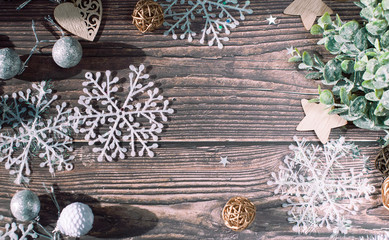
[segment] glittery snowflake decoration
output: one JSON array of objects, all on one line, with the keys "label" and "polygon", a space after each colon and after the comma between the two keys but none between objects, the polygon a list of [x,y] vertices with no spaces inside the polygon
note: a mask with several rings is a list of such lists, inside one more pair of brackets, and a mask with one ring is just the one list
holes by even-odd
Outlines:
[{"label": "glittery snowflake decoration", "polygon": [[[245,1],[243,6],[238,4],[238,0],[164,0],[165,3],[159,3],[164,9],[165,20],[164,25],[170,28],[164,32],[164,36],[172,34],[173,39],[177,39],[176,30],[181,31],[180,38],[182,39],[187,38],[189,42],[192,42],[193,38],[196,34],[193,24],[196,16],[200,15],[204,22],[200,43],[204,44],[207,36],[208,44],[210,47],[216,42],[219,49],[223,48],[222,41],[228,41],[229,37],[221,37],[220,34],[224,31],[225,34],[230,34],[230,29],[232,29],[239,25],[239,21],[230,13],[233,11],[237,11],[240,15],[240,20],[244,21],[245,17],[244,14],[251,14],[253,9],[247,9],[251,1]],[[161,0],[154,0],[159,2],[163,1]]]},{"label": "glittery snowflake decoration", "polygon": [[389,240],[389,232],[385,232],[384,234],[374,235],[364,237],[360,237],[359,240]]},{"label": "glittery snowflake decoration", "polygon": [[346,234],[348,229],[351,225],[351,221],[344,216],[347,212],[355,215],[358,210],[358,205],[364,198],[369,199],[369,195],[374,191],[374,187],[368,183],[368,179],[363,176],[363,172],[356,171],[352,168],[345,167],[340,162],[341,160],[350,159],[354,161],[360,161],[362,169],[368,158],[359,153],[357,146],[351,143],[347,143],[343,137],[338,140],[333,140],[326,143],[323,147],[307,144],[304,138],[300,143],[295,136],[296,146],[291,144],[290,149],[294,152],[294,156],[286,156],[278,174],[271,173],[274,180],[268,182],[269,185],[276,185],[275,194],[281,193],[281,200],[286,200],[282,207],[289,207],[288,215],[289,215],[288,221],[295,224],[293,230],[299,233],[308,233],[324,226],[333,231],[334,236],[340,232]]},{"label": "glittery snowflake decoration", "polygon": [[[144,85],[141,81],[149,78],[149,74],[143,74],[144,65],[140,65],[139,70],[131,64],[129,76],[130,82],[126,99],[122,101],[113,95],[119,90],[115,85],[120,79],[117,77],[112,78],[111,71],[105,71],[105,81],[98,71],[95,78],[89,71],[85,76],[88,81],[83,82],[83,86],[87,86],[91,85],[93,89],[84,88],[85,96],[80,96],[79,103],[85,109],[74,108],[75,114],[71,117],[75,122],[74,128],[76,132],[85,133],[85,138],[89,143],[89,145],[94,145],[93,151],[99,153],[97,160],[100,161],[106,160],[111,161],[119,156],[120,160],[124,158],[128,148],[120,146],[120,140],[128,141],[131,149],[131,156],[143,156],[145,152],[151,157],[155,155],[152,150],[158,147],[157,143],[150,144],[149,141],[157,142],[158,138],[157,134],[162,132],[163,124],[158,120],[167,121],[167,114],[171,114],[175,111],[168,107],[170,101],[166,100],[162,102],[163,96],[159,94],[159,88],[150,89],[155,85],[152,81]],[[103,129],[99,129],[100,135],[98,131],[99,126],[109,126],[107,130]],[[142,96],[146,92],[147,96]]]},{"label": "glittery snowflake decoration", "polygon": [[0,127],[11,126],[13,130],[5,128],[0,133],[0,162],[5,162],[5,168],[10,170],[10,175],[16,175],[15,183],[20,184],[24,182],[28,183],[30,178],[26,177],[31,174],[30,162],[35,155],[42,160],[40,167],[49,167],[49,173],[54,174],[56,168],[59,172],[64,169],[70,170],[74,167],[70,161],[74,159],[74,156],[68,156],[67,152],[72,150],[72,139],[69,135],[71,124],[68,118],[71,109],[66,109],[65,103],[56,106],[56,114],[52,117],[44,118],[44,112],[49,110],[52,103],[57,99],[57,95],[51,95],[52,90],[47,85],[45,81],[38,84],[32,84],[33,90],[29,89],[25,93],[21,91],[10,96],[6,95],[0,98],[0,107],[3,109]]},{"label": "glittery snowflake decoration", "polygon": [[33,230],[34,226],[31,222],[27,227],[27,228],[22,224],[17,225],[14,221],[10,225],[8,222],[5,226],[5,232],[1,231],[0,232],[0,239],[3,240],[26,240],[32,238],[32,239],[36,239],[38,238],[38,234]]}]

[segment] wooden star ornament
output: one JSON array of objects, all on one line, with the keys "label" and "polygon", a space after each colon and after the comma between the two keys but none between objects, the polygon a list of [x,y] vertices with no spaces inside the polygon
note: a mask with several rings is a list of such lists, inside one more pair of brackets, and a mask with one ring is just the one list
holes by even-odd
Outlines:
[{"label": "wooden star ornament", "polygon": [[322,0],[295,0],[284,10],[284,14],[293,15],[300,15],[304,26],[307,30],[310,30],[315,21],[317,16],[321,16],[325,13],[327,12],[331,15],[333,13],[332,9],[328,7],[325,3],[322,2]]},{"label": "wooden star ornament", "polygon": [[323,104],[311,103],[307,99],[302,99],[301,102],[305,115],[306,115],[299,124],[296,129],[298,131],[305,131],[314,130],[316,135],[323,144],[327,142],[332,128],[335,128],[343,126],[347,124],[347,121],[338,115],[336,114],[329,114],[330,108]]}]

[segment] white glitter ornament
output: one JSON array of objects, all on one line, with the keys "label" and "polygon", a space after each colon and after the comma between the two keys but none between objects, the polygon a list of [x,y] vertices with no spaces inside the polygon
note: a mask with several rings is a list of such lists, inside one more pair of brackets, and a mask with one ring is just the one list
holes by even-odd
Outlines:
[{"label": "white glitter ornament", "polygon": [[12,78],[17,75],[20,71],[22,67],[22,63],[20,58],[16,52],[12,49],[8,48],[2,48],[4,49],[0,49],[0,79],[4,79],[4,80]]},{"label": "white glitter ornament", "polygon": [[63,68],[70,68],[76,66],[80,61],[82,57],[82,48],[80,43],[75,39],[71,37],[67,36],[63,37],[62,37],[58,40],[56,42],[53,47],[52,52],[52,56],[54,60],[57,65]]},{"label": "white glitter ornament", "polygon": [[92,228],[94,217],[93,213],[91,209],[88,205],[79,202],[75,202],[67,206],[63,209],[57,222],[57,225],[55,231],[60,231],[61,233],[71,237],[79,237],[88,233]]},{"label": "white glitter ornament", "polygon": [[13,197],[10,206],[13,215],[17,220],[22,221],[28,221],[32,220],[37,217],[40,211],[40,202],[38,196],[33,192],[29,190],[24,190],[17,192]]}]

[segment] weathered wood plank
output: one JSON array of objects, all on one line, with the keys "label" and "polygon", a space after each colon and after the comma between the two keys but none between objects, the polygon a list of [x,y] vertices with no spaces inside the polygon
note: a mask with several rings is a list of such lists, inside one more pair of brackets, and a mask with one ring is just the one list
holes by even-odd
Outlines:
[{"label": "weathered wood plank", "polygon": [[[55,209],[41,186],[42,182],[48,185],[55,184],[59,201],[62,206],[75,201],[81,201],[90,204],[96,213],[97,221],[92,236],[111,238],[116,234],[126,238],[141,232],[140,238],[145,239],[155,238],[162,239],[237,239],[287,239],[295,235],[286,220],[287,209],[281,207],[282,201],[273,193],[274,187],[266,185],[271,173],[278,170],[284,156],[289,153],[288,148],[289,143],[279,144],[231,144],[189,144],[165,143],[157,152],[156,158],[129,158],[110,163],[104,162],[100,163],[94,162],[96,155],[92,153],[91,147],[79,145],[76,148],[76,160],[74,171],[58,173],[55,178],[50,178],[47,169],[40,169],[36,160],[33,165],[32,181],[29,187],[40,195],[43,209],[41,218],[44,223],[55,222]],[[229,198],[240,195],[248,197],[257,205],[257,218],[250,229],[239,233],[233,233],[224,226],[220,216],[222,207]],[[381,205],[378,189],[370,200],[365,200],[356,216],[350,216],[355,226],[350,232],[349,238],[362,234],[374,234],[376,229],[385,228],[389,218],[387,212]],[[23,188],[13,185],[7,171],[0,167],[0,184],[2,188],[0,195],[0,213],[6,216],[5,220],[10,221],[8,205],[13,193]],[[366,145],[361,148],[363,153],[370,157],[374,156],[378,146],[374,145]],[[369,176],[371,182],[379,189],[381,181],[380,174],[376,171],[372,171]],[[305,239],[324,239],[330,236],[326,230]],[[221,156],[227,156],[231,163],[224,167],[219,163]],[[346,164],[361,171],[361,166]],[[84,239],[94,239],[89,236]]]}]

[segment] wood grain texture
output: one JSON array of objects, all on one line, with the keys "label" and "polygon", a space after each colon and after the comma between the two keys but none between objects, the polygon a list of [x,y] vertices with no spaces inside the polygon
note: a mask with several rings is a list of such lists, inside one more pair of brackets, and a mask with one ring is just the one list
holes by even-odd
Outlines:
[{"label": "wood grain texture", "polygon": [[[16,78],[0,82],[0,94],[8,94],[29,88],[32,82],[49,79],[60,98],[57,103],[64,101],[75,107],[81,93],[85,72],[112,70],[114,74],[122,78],[128,75],[128,65],[145,63],[147,70],[166,98],[171,100],[175,113],[169,116],[167,127],[160,135],[160,146],[156,151],[156,157],[130,157],[114,162],[95,163],[96,156],[80,135],[75,136],[75,167],[74,171],[57,173],[55,178],[51,178],[47,169],[41,169],[36,158],[33,163],[30,188],[38,193],[42,201],[41,219],[45,225],[55,223],[56,217],[55,209],[42,188],[42,182],[55,185],[61,206],[74,201],[81,201],[91,205],[96,216],[94,231],[82,239],[255,239],[329,239],[330,233],[325,229],[310,236],[298,236],[287,221],[287,210],[281,207],[282,202],[267,183],[271,171],[277,171],[284,156],[289,153],[288,147],[294,135],[318,141],[313,132],[297,132],[295,128],[304,116],[299,100],[315,96],[300,93],[316,93],[319,82],[304,79],[305,72],[297,70],[297,66],[287,62],[286,48],[292,46],[302,50],[315,51],[326,59],[331,57],[322,47],[316,45],[318,38],[311,35],[304,28],[299,17],[283,15],[283,10],[293,1],[281,0],[250,1],[254,13],[233,30],[223,50],[199,44],[197,38],[191,43],[162,36],[164,29],[142,35],[131,23],[131,14],[136,1],[109,0],[102,3],[104,10],[101,26],[94,42],[81,41],[84,55],[79,65],[70,69],[62,69],[56,66],[51,57],[52,44],[41,44],[40,53],[33,55],[25,72]],[[15,9],[21,1],[0,1],[0,47],[13,47],[25,59],[35,41],[31,28],[31,18],[37,22],[37,33],[40,39],[56,39],[60,34],[43,21],[43,17],[54,12],[56,5],[46,0],[34,0],[19,13]],[[358,216],[350,216],[355,226],[345,239],[351,239],[369,234],[381,233],[389,221],[388,213],[381,204],[379,191],[375,192],[371,201],[364,201]],[[239,233],[233,232],[225,227],[221,219],[221,210],[227,200],[236,195],[242,195],[252,200],[257,208],[257,218],[249,229]],[[346,128],[334,129],[329,138],[336,138],[341,135],[361,145],[364,153],[373,158],[379,148],[375,141],[384,133],[363,130],[347,124]],[[12,220],[8,204],[14,193],[23,188],[15,184],[0,162],[0,213],[6,217],[1,223]],[[327,5],[341,16],[343,20],[359,19],[359,9],[351,2],[324,1]],[[378,171],[373,171],[368,177],[378,189],[382,180]],[[119,97],[125,98],[127,82],[122,79]],[[279,20],[277,25],[268,25],[266,19],[271,14]],[[224,168],[219,162],[221,156],[227,156],[231,163]],[[348,167],[357,167],[349,162]]]}]

